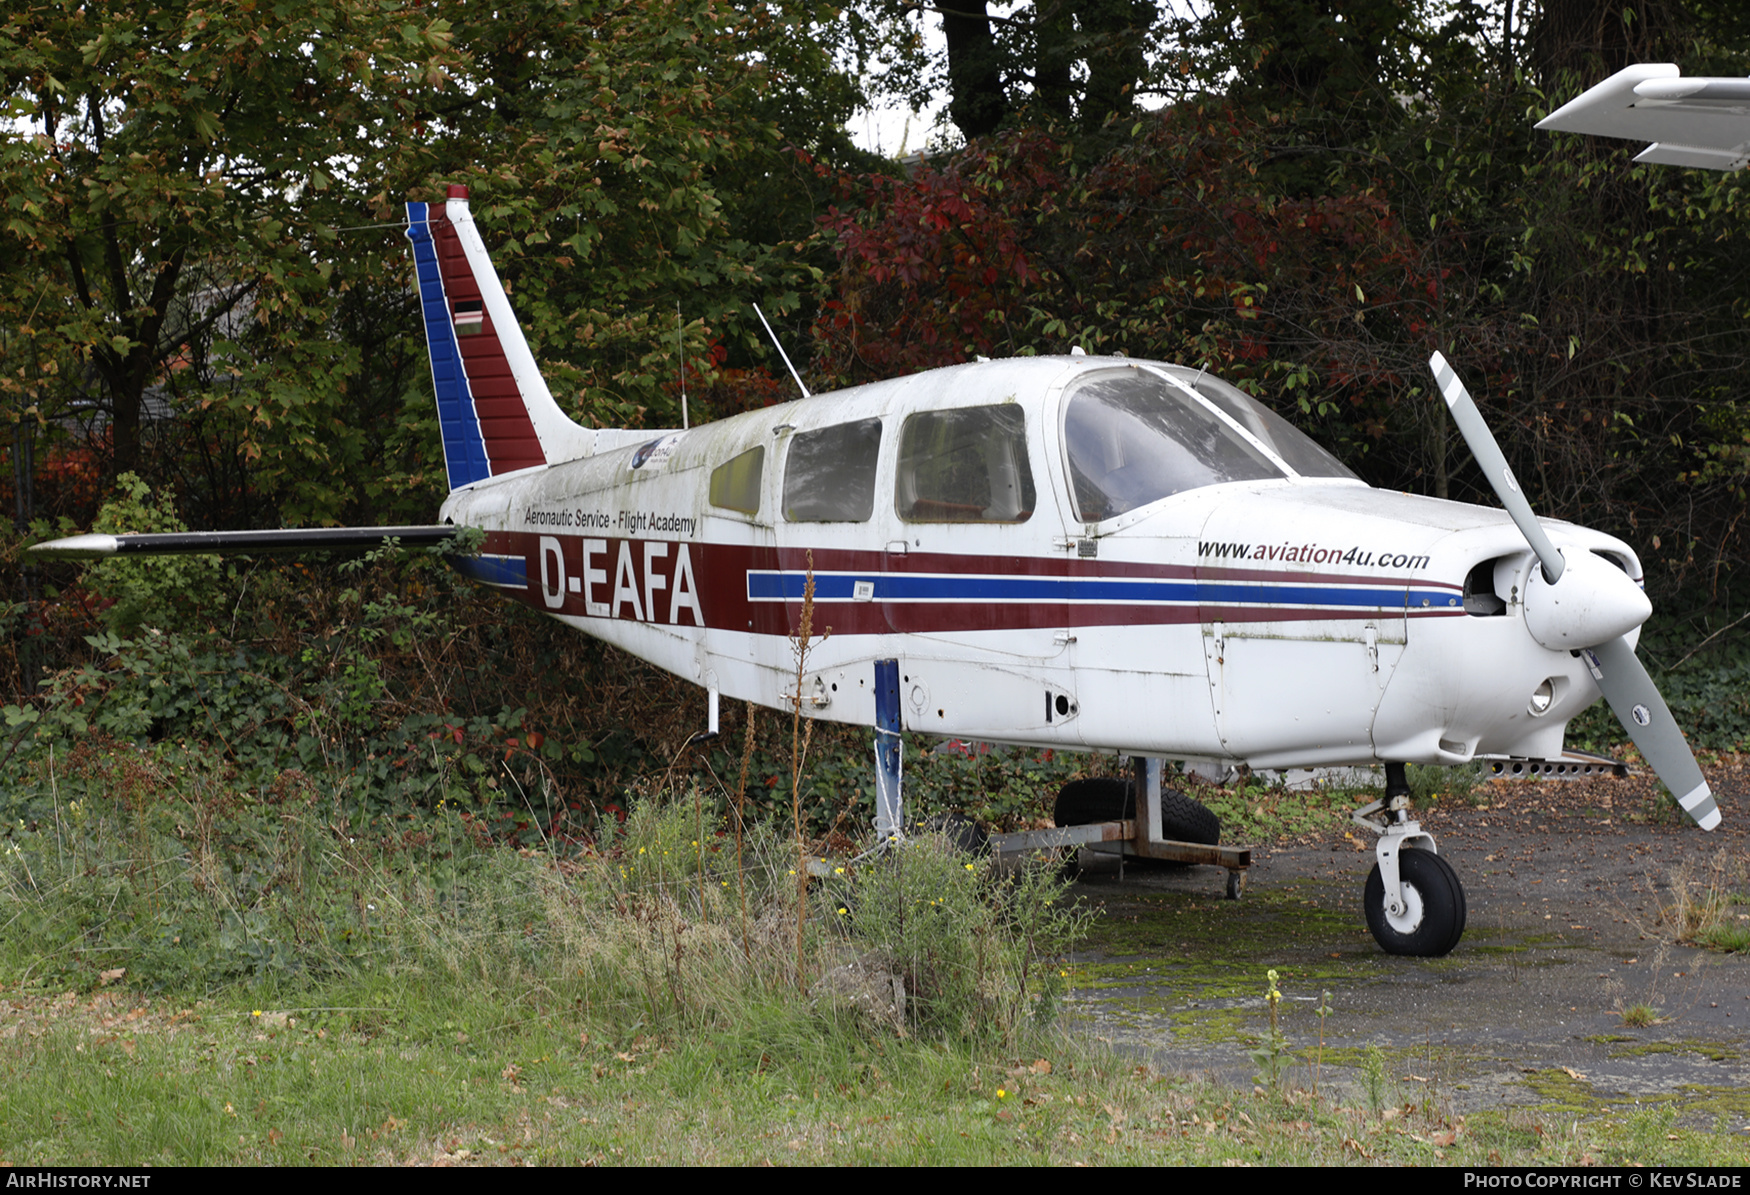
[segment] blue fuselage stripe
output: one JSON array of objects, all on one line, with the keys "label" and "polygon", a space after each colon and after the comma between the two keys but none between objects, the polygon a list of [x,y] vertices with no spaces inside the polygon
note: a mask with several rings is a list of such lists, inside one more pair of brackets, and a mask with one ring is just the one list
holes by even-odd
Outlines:
[{"label": "blue fuselage stripe", "polygon": [[[870,587],[862,600],[910,603],[984,603],[1186,605],[1272,605],[1334,608],[1401,609],[1426,603],[1431,607],[1457,606],[1458,597],[1444,590],[1397,587],[1338,586],[1259,582],[1005,576],[945,576],[868,573],[814,573],[816,602],[858,601],[857,584]],[[748,571],[749,601],[801,601],[807,578],[802,572]]]},{"label": "blue fuselage stripe", "polygon": [[528,585],[526,558],[522,556],[489,555],[483,554],[475,557],[451,557],[450,562],[456,570],[471,579],[492,586],[522,589]]}]

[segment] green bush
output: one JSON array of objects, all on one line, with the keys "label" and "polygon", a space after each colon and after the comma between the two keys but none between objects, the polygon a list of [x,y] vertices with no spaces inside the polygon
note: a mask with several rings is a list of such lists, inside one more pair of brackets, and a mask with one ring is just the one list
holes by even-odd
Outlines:
[{"label": "green bush", "polygon": [[[217,556],[172,556],[152,557],[109,556],[94,563],[85,573],[84,584],[101,600],[104,620],[111,630],[122,635],[136,635],[143,627],[170,628],[184,625],[217,593],[225,568]],[[187,532],[187,527],[176,513],[175,494],[166,487],[153,500],[151,488],[134,473],[122,473],[116,479],[116,495],[101,507],[91,529],[95,533],[113,534]]]},{"label": "green bush", "polygon": [[[1658,618],[1648,622],[1636,650],[1693,748],[1726,752],[1750,749],[1750,635],[1734,633],[1732,621],[1722,614],[1715,632]],[[1623,748],[1628,736],[1610,708],[1600,701],[1571,722],[1567,740],[1582,749],[1609,752]]]}]

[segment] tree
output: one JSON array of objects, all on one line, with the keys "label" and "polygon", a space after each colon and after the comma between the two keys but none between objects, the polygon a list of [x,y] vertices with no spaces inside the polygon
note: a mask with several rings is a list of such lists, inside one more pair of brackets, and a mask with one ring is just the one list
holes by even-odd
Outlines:
[{"label": "tree", "polygon": [[[881,88],[918,106],[945,91],[950,117],[967,140],[988,136],[1007,126],[1050,122],[1092,130],[1133,108],[1137,91],[1147,74],[1146,52],[1159,14],[1153,0],[1036,0],[1032,4],[998,3],[1009,12],[994,12],[988,0],[874,0],[856,13],[862,55],[882,59],[889,69]],[[926,19],[925,14],[939,15],[946,48],[939,61],[933,61],[909,21]]]},{"label": "tree", "polygon": [[471,26],[469,57],[446,94],[431,97],[430,121],[404,175],[471,184],[478,218],[538,357],[560,402],[587,423],[626,425],[648,419],[678,423],[676,319],[684,323],[688,373],[704,381],[720,357],[745,362],[763,340],[750,311],[756,300],[769,312],[795,312],[811,297],[829,255],[814,244],[815,194],[827,190],[815,164],[863,165],[842,130],[857,97],[830,59],[806,9],[787,20],[762,6],[748,12],[706,0],[679,0],[635,10],[547,0]]},{"label": "tree", "polygon": [[1750,253],[1740,177],[1632,168],[1626,154],[1532,131],[1525,110],[1558,102],[1532,93],[1518,70],[1496,75],[1500,46],[1421,33],[1421,45],[1441,49],[1416,91],[1384,107],[1361,104],[1334,118],[1331,103],[1245,87],[1186,101],[1088,147],[1032,129],[1007,133],[921,167],[908,179],[846,180],[844,206],[830,221],[840,253],[839,293],[817,326],[822,362],[844,380],[866,381],[973,357],[1063,351],[1070,346],[1209,366],[1284,410],[1377,485],[1491,502],[1428,380],[1427,359],[1438,348],[1459,364],[1541,512],[1618,532],[1647,553],[1649,584],[1662,598],[1703,579],[1711,602],[1744,563],[1750,384]]},{"label": "tree", "polygon": [[0,29],[9,129],[0,158],[7,218],[4,234],[8,314],[18,335],[37,346],[38,361],[58,363],[63,402],[89,402],[107,423],[113,471],[139,467],[146,391],[188,367],[242,321],[268,329],[322,301],[333,265],[323,261],[314,230],[344,224],[346,176],[371,172],[390,136],[398,106],[411,89],[431,84],[450,60],[448,24],[420,7],[347,0],[300,4],[203,6],[183,0],[95,5],[37,3],[12,12]]},{"label": "tree", "polygon": [[[742,10],[714,0],[667,0],[634,6],[585,0],[543,0],[488,14],[462,4],[344,0],[301,6],[245,1],[212,11],[186,0],[108,4],[34,3],[0,20],[8,131],[0,151],[3,384],[41,398],[52,428],[76,414],[90,422],[107,474],[135,467],[153,483],[173,482],[193,526],[428,517],[441,475],[420,324],[411,300],[399,205],[411,194],[438,198],[445,183],[467,182],[538,356],[573,413],[593,423],[672,417],[678,303],[691,374],[750,353],[739,313],[756,297],[771,310],[800,312],[820,277],[813,196],[826,190],[818,161],[845,166],[853,156],[841,128],[857,93],[835,65],[813,8]],[[176,418],[153,424],[146,407],[163,401]],[[466,14],[466,45],[449,31]]]}]

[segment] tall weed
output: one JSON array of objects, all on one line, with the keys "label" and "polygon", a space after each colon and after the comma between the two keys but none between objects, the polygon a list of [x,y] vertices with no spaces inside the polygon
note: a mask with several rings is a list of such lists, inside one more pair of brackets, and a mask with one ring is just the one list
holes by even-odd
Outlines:
[{"label": "tall weed", "polygon": [[[719,1036],[734,1051],[768,1038],[772,1024],[790,1024],[796,1036],[889,1030],[904,1035],[1003,1040],[1051,1021],[1064,985],[1061,962],[1089,915],[1063,902],[1063,885],[1044,867],[1008,874],[929,835],[814,887],[798,889],[791,830],[766,820],[744,826],[740,866],[728,825],[701,822],[690,800],[634,802],[623,825],[610,820],[590,848],[571,852],[509,849],[492,841],[478,819],[447,803],[386,833],[355,834],[335,793],[305,774],[289,771],[264,799],[238,789],[235,772],[176,749],[96,740],[46,771],[34,822],[12,825],[0,851],[0,979],[27,987],[88,988],[120,975],[132,987],[193,995],[240,983],[278,991],[349,982],[367,986],[417,976],[503,992],[506,998],[572,1006],[594,1032],[629,1041],[643,1036],[670,1043]],[[810,904],[802,944],[809,987],[797,990],[795,955],[798,893]],[[886,993],[881,1005],[866,998],[873,986]]]},{"label": "tall weed", "polygon": [[1063,903],[1063,887],[1048,868],[1030,867],[1004,877],[989,860],[974,860],[937,836],[925,836],[861,866],[839,868],[831,880],[805,896],[813,907],[803,923],[804,967],[815,978],[805,996],[782,996],[795,988],[796,881],[791,837],[762,822],[747,827],[743,848],[749,915],[743,921],[731,839],[719,834],[702,854],[694,846],[686,805],[645,803],[635,809],[620,832],[589,856],[554,870],[545,889],[548,919],[563,944],[565,972],[581,977],[589,1014],[622,1034],[732,1032],[751,1011],[786,1001],[828,1022],[970,1038],[1050,1024],[1065,984],[1060,960],[1087,924],[1089,913]]},{"label": "tall weed", "polygon": [[1703,866],[1686,862],[1669,873],[1668,896],[1661,901],[1660,920],[1676,940],[1728,953],[1750,951],[1750,867],[1745,858],[1728,850],[1720,850]]},{"label": "tall weed", "polygon": [[960,852],[944,834],[926,834],[907,841],[857,867],[840,870],[825,887],[825,920],[838,928],[856,966],[871,977],[890,974],[905,994],[904,1023],[912,1030],[969,1039],[992,1032],[1002,1036],[1028,1026],[1048,1026],[1054,1018],[1067,981],[1060,961],[1087,927],[1091,913],[1065,900],[1066,884],[1045,863],[1033,863],[1006,875],[993,859]]}]

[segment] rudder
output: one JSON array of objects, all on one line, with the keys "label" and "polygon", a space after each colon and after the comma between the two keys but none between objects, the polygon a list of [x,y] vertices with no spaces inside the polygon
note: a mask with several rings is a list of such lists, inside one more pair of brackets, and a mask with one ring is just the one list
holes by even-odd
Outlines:
[{"label": "rudder", "polygon": [[442,211],[422,202],[407,203],[407,235],[412,245],[450,486],[454,490],[495,476],[587,455],[593,446],[593,433],[575,423],[559,409],[539,372],[472,219],[466,187],[451,185]]}]

